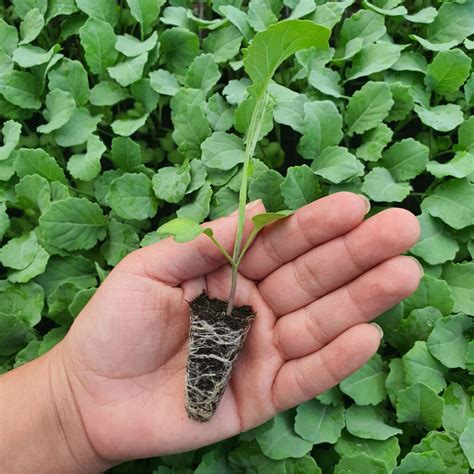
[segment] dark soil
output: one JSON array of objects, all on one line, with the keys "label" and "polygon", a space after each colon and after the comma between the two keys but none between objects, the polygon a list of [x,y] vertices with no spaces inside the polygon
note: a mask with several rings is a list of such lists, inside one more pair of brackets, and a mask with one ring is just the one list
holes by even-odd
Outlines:
[{"label": "dark soil", "polygon": [[250,306],[234,307],[231,317],[226,315],[227,301],[209,298],[204,292],[190,302],[191,316],[189,343],[189,351],[186,378],[186,409],[189,417],[197,421],[204,422],[209,420],[215,411],[227,385],[237,358],[244,344],[250,326],[255,316]]}]

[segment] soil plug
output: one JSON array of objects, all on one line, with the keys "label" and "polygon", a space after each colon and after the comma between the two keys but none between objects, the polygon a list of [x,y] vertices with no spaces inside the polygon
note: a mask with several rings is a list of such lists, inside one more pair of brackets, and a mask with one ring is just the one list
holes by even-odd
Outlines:
[{"label": "soil plug", "polygon": [[217,299],[211,299],[203,293],[190,303],[191,313],[189,351],[185,383],[186,389],[186,409],[190,418],[202,422],[207,421],[213,414],[223,394],[238,356],[245,342],[246,337],[255,316],[250,306],[234,307],[231,317],[226,317],[227,303]]},{"label": "soil plug", "polygon": [[[186,410],[190,418],[202,422],[209,420],[215,411],[224,392],[255,315],[250,306],[235,307],[238,269],[242,259],[257,235],[265,226],[290,215],[292,211],[281,211],[256,215],[252,218],[254,226],[247,240],[243,242],[248,183],[252,173],[251,161],[258,141],[262,139],[266,132],[262,131],[262,126],[271,109],[271,99],[267,90],[275,71],[286,59],[300,50],[314,47],[327,49],[330,30],[307,20],[286,20],[270,26],[267,30],[257,33],[248,48],[243,51],[243,61],[244,67],[252,82],[246,104],[252,112],[251,119],[245,135],[245,148],[239,196],[237,229],[232,256],[215,237],[211,229],[202,227],[192,219],[178,218],[167,222],[158,229],[158,234],[164,237],[170,235],[178,242],[187,242],[203,234],[210,238],[228,261],[232,270],[228,301],[210,299],[204,292],[190,303],[190,330],[188,364],[185,379]],[[213,135],[203,142],[202,149],[209,147],[213,139]],[[231,136],[230,141],[235,142],[235,136]]]}]

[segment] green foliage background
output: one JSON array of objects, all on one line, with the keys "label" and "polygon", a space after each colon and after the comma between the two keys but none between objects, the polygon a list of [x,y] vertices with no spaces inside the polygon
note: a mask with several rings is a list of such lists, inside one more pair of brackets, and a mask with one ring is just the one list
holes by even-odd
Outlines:
[{"label": "green foliage background", "polygon": [[411,252],[425,265],[425,275],[417,292],[378,319],[386,334],[378,354],[365,366],[335,388],[243,435],[196,452],[128,463],[112,471],[138,473],[381,473],[436,472],[467,473],[474,465],[473,373],[474,257],[474,91],[473,67],[474,1],[386,0],[329,2],[318,0],[213,0],[205,2],[130,0],[18,0],[0,2],[0,116],[3,135],[0,157],[0,374],[42,354],[58,342],[111,268],[130,251],[158,240],[156,228],[175,215],[201,221],[226,215],[236,209],[243,137],[249,122],[248,80],[242,69],[241,51],[257,33],[282,18],[305,18],[333,29],[330,51],[303,50],[281,67],[272,86],[264,130],[266,136],[258,146],[248,199],[262,198],[268,210],[295,209],[329,193],[348,190],[367,195],[374,203],[373,213],[397,204],[418,214],[423,236]]}]

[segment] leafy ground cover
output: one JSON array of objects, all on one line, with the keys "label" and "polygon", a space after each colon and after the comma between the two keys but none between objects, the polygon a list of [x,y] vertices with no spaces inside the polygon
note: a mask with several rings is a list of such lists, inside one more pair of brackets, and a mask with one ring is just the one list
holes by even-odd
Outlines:
[{"label": "leafy ground cover", "polygon": [[268,211],[295,209],[329,193],[347,189],[369,196],[375,212],[396,204],[417,213],[423,234],[411,253],[421,260],[426,271],[417,293],[378,318],[386,336],[377,356],[333,390],[276,417],[259,428],[208,448],[178,456],[132,462],[116,468],[113,472],[154,473],[352,473],[467,472],[474,467],[473,375],[474,371],[474,155],[474,82],[473,69],[474,1],[410,1],[388,0],[327,2],[318,0],[217,0],[205,2],[126,0],[16,0],[0,4],[0,113],[3,144],[0,149],[0,373],[41,355],[58,342],[111,268],[130,251],[158,240],[157,228],[175,216],[201,221],[226,215],[236,209],[243,156],[243,135],[249,126],[252,98],[247,95],[250,81],[242,69],[242,51],[256,34],[282,18],[305,18],[332,29],[329,51],[303,50],[284,63],[273,79],[249,186],[248,199],[262,198]]}]

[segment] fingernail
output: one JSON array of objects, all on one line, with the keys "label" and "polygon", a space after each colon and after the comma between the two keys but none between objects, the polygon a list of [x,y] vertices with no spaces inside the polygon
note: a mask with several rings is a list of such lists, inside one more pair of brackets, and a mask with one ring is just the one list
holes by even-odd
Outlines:
[{"label": "fingernail", "polygon": [[369,323],[373,326],[376,327],[376,328],[378,331],[380,335],[380,339],[382,339],[384,334],[383,329],[382,330],[381,326],[376,323]]},{"label": "fingernail", "polygon": [[365,215],[367,215],[369,212],[371,208],[371,205],[369,200],[365,195],[359,194],[359,195],[364,201],[366,205],[366,211]]},{"label": "fingernail", "polygon": [[262,201],[261,199],[257,199],[257,200],[251,202],[246,205],[246,210],[250,210],[254,209],[259,205],[263,202]]},{"label": "fingernail", "polygon": [[415,261],[419,268],[421,273],[421,277],[423,277],[424,273],[424,269],[422,265],[415,257],[411,256],[408,257],[410,258],[414,261]]}]

